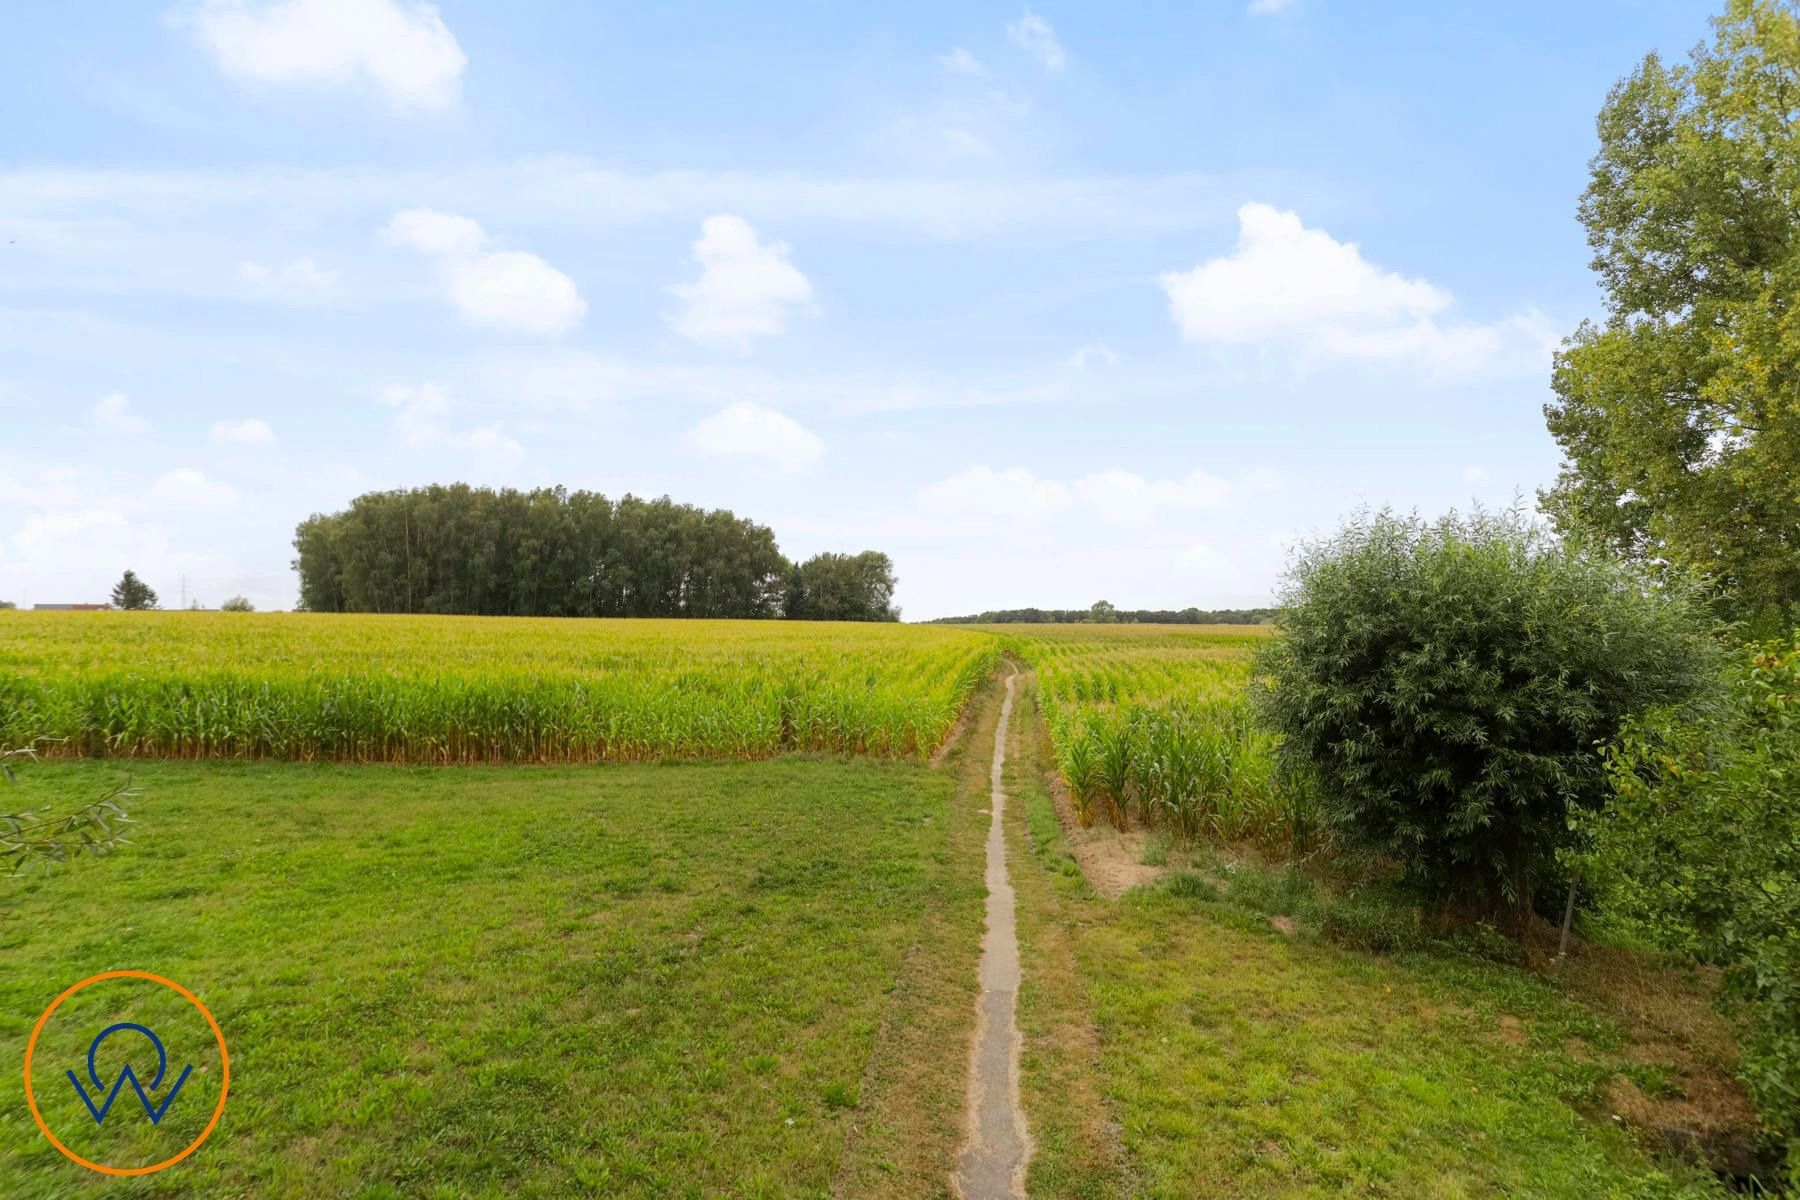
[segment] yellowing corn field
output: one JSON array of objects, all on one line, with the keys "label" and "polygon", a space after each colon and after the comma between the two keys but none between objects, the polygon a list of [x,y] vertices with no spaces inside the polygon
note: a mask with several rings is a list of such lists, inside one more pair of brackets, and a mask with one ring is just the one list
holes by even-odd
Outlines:
[{"label": "yellowing corn field", "polygon": [[1040,703],[1077,818],[1086,825],[1103,816],[1122,829],[1132,824],[1166,827],[1182,838],[1252,839],[1286,847],[1303,847],[1313,833],[1312,796],[1305,786],[1276,778],[1273,738],[1253,723],[1246,694],[1254,645],[1272,632],[1267,626],[1064,625],[1002,628],[1007,648],[1033,665],[1040,680]]},{"label": "yellowing corn field", "polygon": [[381,762],[624,761],[672,757],[763,757],[796,750],[902,757],[928,755],[950,732],[965,701],[997,664],[1001,645],[992,635],[948,627],[753,621],[556,619],[168,612],[164,613],[10,613],[0,620],[0,745],[38,744],[41,753],[180,757],[225,756]]}]

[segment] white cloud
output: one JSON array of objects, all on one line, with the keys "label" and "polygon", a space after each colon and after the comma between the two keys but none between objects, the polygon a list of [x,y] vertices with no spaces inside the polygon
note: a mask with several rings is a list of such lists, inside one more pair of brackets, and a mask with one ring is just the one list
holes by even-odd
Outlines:
[{"label": "white cloud", "polygon": [[234,77],[269,84],[341,85],[362,79],[374,84],[397,109],[444,109],[456,102],[466,57],[434,5],[406,0],[283,0],[254,6],[239,0],[207,0],[191,16],[192,26],[223,72]]},{"label": "white cloud", "polygon": [[587,307],[573,280],[535,255],[520,251],[484,251],[488,239],[478,222],[465,216],[426,209],[412,209],[397,213],[383,230],[383,239],[390,245],[411,249],[437,260],[449,297],[467,324],[506,331],[551,335],[568,332],[581,322]]},{"label": "white cloud", "polygon": [[1489,324],[1441,324],[1439,318],[1452,305],[1452,295],[1428,282],[1385,271],[1366,260],[1355,243],[1337,241],[1323,230],[1306,228],[1297,214],[1252,202],[1239,208],[1239,238],[1232,254],[1206,261],[1189,271],[1165,273],[1159,280],[1169,300],[1171,314],[1186,341],[1219,345],[1290,344],[1327,357],[1376,361],[1409,361],[1435,371],[1469,370],[1491,362],[1510,341],[1541,341],[1530,315]]},{"label": "white cloud", "polygon": [[763,243],[750,223],[737,215],[719,214],[704,219],[700,236],[692,245],[694,256],[702,275],[692,283],[678,285],[671,290],[687,306],[672,323],[679,334],[694,341],[726,345],[747,353],[753,338],[784,333],[792,309],[811,304],[813,292],[809,280],[787,259],[791,248],[780,242]]},{"label": "white cloud", "polygon": [[335,284],[335,274],[319,267],[312,258],[302,256],[275,268],[256,261],[244,261],[240,267],[240,276],[254,289],[274,299],[290,302],[302,302],[316,299],[329,293]]},{"label": "white cloud", "polygon": [[396,213],[383,231],[383,238],[391,245],[408,248],[427,255],[464,257],[473,256],[481,250],[487,237],[478,221],[465,216],[428,209],[411,209]]},{"label": "white cloud", "polygon": [[1009,23],[1006,28],[1008,38],[1047,70],[1053,72],[1060,71],[1066,63],[1066,54],[1054,30],[1045,20],[1028,10],[1018,21]]},{"label": "white cloud", "polygon": [[446,449],[467,452],[486,465],[505,465],[521,458],[524,452],[522,446],[504,433],[501,423],[455,430],[450,425],[451,404],[447,389],[435,382],[421,385],[391,385],[381,393],[381,402],[397,410],[394,423],[396,437],[406,447],[415,451]]},{"label": "white cloud", "polygon": [[1119,355],[1104,344],[1092,343],[1081,346],[1069,359],[1069,365],[1076,370],[1085,370],[1091,363],[1100,363],[1109,367],[1116,366],[1119,361]]},{"label": "white cloud", "polygon": [[1462,472],[1462,477],[1465,482],[1474,485],[1485,485],[1490,479],[1489,473],[1485,468],[1475,465],[1465,466]]},{"label": "white cloud", "polygon": [[725,456],[742,456],[760,459],[784,471],[797,472],[813,467],[823,455],[825,445],[816,435],[780,412],[751,403],[739,403],[731,405],[696,425],[689,433],[691,443],[704,453]]},{"label": "white cloud", "polygon": [[1067,514],[1088,516],[1113,527],[1143,526],[1156,520],[1162,513],[1220,508],[1231,502],[1234,488],[1226,481],[1199,469],[1180,479],[1153,480],[1123,469],[1102,470],[1070,481],[1042,478],[1023,466],[1000,470],[978,465],[925,487],[920,494],[921,505],[929,512],[963,521],[1034,524]]},{"label": "white cloud", "polygon": [[232,504],[237,498],[236,492],[229,485],[209,479],[203,472],[189,467],[160,474],[154,481],[150,489],[148,499],[154,507],[182,511],[214,511]]},{"label": "white cloud", "polygon": [[129,436],[147,433],[151,427],[148,421],[130,411],[129,401],[125,393],[115,392],[102,397],[89,411],[85,420],[88,431],[105,436]]},{"label": "white cloud", "polygon": [[1272,15],[1284,11],[1292,6],[1295,0],[1251,0],[1247,10],[1250,15]]},{"label": "white cloud", "polygon": [[272,445],[276,440],[272,428],[266,421],[254,418],[239,420],[225,420],[214,423],[210,431],[210,438],[214,443],[229,445],[262,446]]},{"label": "white cloud", "polygon": [[986,75],[986,68],[973,54],[963,47],[957,46],[946,53],[937,57],[937,61],[944,70],[952,74],[979,77]]}]

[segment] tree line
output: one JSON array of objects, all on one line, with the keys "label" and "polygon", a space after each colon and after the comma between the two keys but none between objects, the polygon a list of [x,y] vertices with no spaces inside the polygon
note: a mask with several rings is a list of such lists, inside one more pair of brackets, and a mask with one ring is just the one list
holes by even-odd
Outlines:
[{"label": "tree line", "polygon": [[560,487],[492,490],[459,483],[366,493],[337,513],[312,515],[298,525],[294,539],[303,611],[542,616],[748,618],[890,621],[900,617],[891,602],[896,580],[889,557],[884,553],[822,554],[796,564],[781,554],[771,529],[722,509],[707,510],[668,499],[618,498]]},{"label": "tree line", "polygon": [[927,623],[952,624],[1015,624],[1094,623],[1181,624],[1261,624],[1275,620],[1278,611],[1273,608],[1206,610],[1191,607],[1181,610],[1118,610],[1107,604],[1096,617],[1098,605],[1083,609],[1044,609],[1032,607],[1006,610],[991,610],[972,615],[940,618]]}]

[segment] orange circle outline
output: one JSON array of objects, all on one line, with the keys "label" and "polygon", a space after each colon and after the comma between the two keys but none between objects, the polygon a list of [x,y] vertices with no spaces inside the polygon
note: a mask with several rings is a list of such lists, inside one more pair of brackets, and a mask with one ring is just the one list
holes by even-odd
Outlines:
[{"label": "orange circle outline", "polygon": [[[230,1065],[223,1032],[213,1015],[191,991],[169,979],[149,972],[134,970],[115,970],[96,974],[69,987],[54,999],[39,1018],[28,1039],[24,1061],[24,1084],[31,1115],[42,1133],[62,1154],[83,1167],[111,1176],[139,1176],[154,1173],[174,1165],[192,1154],[212,1133],[222,1117],[229,1089]],[[200,1135],[182,1151],[161,1162],[147,1166],[130,1168],[113,1167],[88,1160],[66,1147],[50,1129],[39,1111],[31,1081],[32,1065],[37,1041],[44,1027],[57,1008],[72,995],[95,983],[118,978],[142,979],[168,987],[183,997],[203,1015],[214,1032],[221,1055],[222,1069],[221,1094],[210,1121]]]}]

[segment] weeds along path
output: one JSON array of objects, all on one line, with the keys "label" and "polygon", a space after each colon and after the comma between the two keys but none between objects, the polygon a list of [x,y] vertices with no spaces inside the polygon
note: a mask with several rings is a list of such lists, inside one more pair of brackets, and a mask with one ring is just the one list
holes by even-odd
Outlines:
[{"label": "weeds along path", "polygon": [[971,1056],[967,1106],[967,1141],[954,1182],[962,1200],[1022,1200],[1030,1145],[1020,1098],[1020,1034],[1016,1019],[1020,972],[1014,893],[1007,871],[1004,830],[1006,794],[1003,781],[1007,735],[1018,676],[1015,668],[1006,680],[990,771],[990,816],[986,852],[986,923],[980,963],[980,994]]}]

